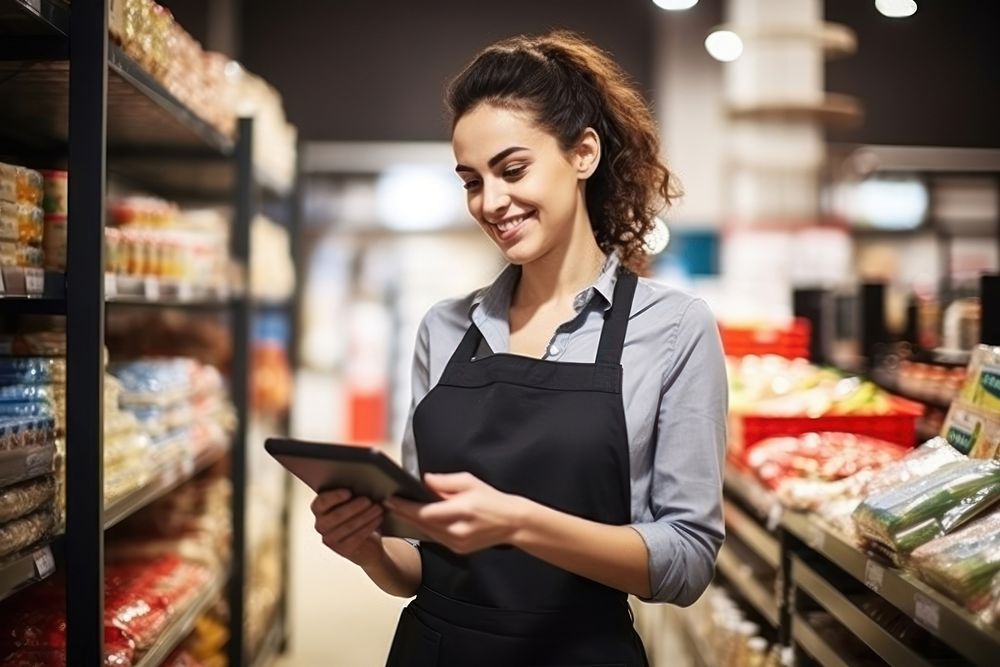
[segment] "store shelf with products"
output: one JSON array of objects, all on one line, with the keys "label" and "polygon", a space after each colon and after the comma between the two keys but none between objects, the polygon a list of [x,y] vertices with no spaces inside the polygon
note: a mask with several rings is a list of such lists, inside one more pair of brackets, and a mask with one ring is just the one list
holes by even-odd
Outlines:
[{"label": "store shelf with products", "polygon": [[832,646],[817,632],[812,627],[804,617],[798,614],[794,614],[791,621],[792,625],[792,640],[823,667],[852,667],[852,663],[839,656],[836,647]]},{"label": "store shelf with products", "polygon": [[[135,43],[112,41],[107,3],[52,0],[0,0],[0,30],[4,35],[0,73],[6,96],[26,103],[4,105],[0,112],[0,136],[6,161],[57,168],[74,174],[63,197],[75,220],[95,224],[63,224],[69,280],[63,274],[49,274],[31,298],[11,291],[0,297],[0,315],[61,315],[71,336],[66,336],[65,433],[70,445],[63,460],[67,511],[61,545],[73,557],[59,560],[59,577],[38,587],[65,596],[66,664],[102,664],[107,640],[99,613],[110,563],[104,560],[106,529],[123,530],[122,523],[140,509],[187,492],[202,470],[228,460],[232,491],[226,502],[233,529],[228,544],[233,556],[227,572],[214,574],[196,599],[135,664],[160,665],[190,631],[195,619],[225,590],[230,615],[228,661],[233,666],[249,664],[244,632],[246,559],[247,427],[249,408],[251,302],[242,289],[205,290],[153,279],[108,280],[98,258],[109,255],[105,225],[113,220],[106,180],[110,173],[129,191],[139,186],[154,194],[231,206],[233,213],[227,258],[235,265],[249,267],[251,241],[248,232],[261,193],[289,193],[288,180],[268,169],[267,149],[257,164],[253,148],[254,122],[244,118],[230,128],[204,101],[194,99],[162,68],[147,69]],[[225,311],[231,373],[228,381],[236,415],[232,447],[203,450],[195,459],[156,470],[147,484],[105,504],[101,478],[108,447],[102,427],[105,397],[105,329],[110,319],[142,314],[133,307]],[[0,597],[28,587],[19,597],[32,595],[31,584],[41,578],[51,558],[48,547],[37,548],[0,566]],[[287,634],[282,621],[279,634],[282,645]]]},{"label": "store shelf with products", "polygon": [[150,648],[134,662],[134,667],[157,667],[165,661],[179,644],[189,636],[194,628],[196,620],[210,607],[216,603],[223,592],[228,576],[224,574],[215,579],[199,593],[169,627],[164,631]]},{"label": "store shelf with products", "polygon": [[717,562],[718,571],[735,591],[761,615],[771,626],[777,628],[780,622],[779,617],[778,603],[773,588],[758,579],[753,570],[740,556],[728,542],[720,551]]},{"label": "store shelf with products", "polygon": [[278,615],[272,622],[268,631],[255,653],[251,663],[251,667],[271,667],[277,660],[282,649],[283,642],[285,641],[285,620]]}]

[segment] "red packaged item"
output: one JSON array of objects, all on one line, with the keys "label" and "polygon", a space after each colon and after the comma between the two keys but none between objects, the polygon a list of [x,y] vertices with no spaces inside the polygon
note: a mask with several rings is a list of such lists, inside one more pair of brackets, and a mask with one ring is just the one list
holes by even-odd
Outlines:
[{"label": "red packaged item", "polygon": [[165,661],[161,667],[202,667],[202,663],[197,660],[185,649],[178,649]]}]

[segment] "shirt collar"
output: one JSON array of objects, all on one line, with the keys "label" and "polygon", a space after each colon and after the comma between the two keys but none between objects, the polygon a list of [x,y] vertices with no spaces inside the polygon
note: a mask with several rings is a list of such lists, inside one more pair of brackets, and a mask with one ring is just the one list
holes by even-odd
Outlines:
[{"label": "shirt collar", "polygon": [[[506,321],[513,293],[522,269],[518,265],[508,264],[490,285],[482,289],[474,296],[470,309],[470,313],[481,305],[484,313]],[[600,273],[593,283],[576,295],[574,303],[577,312],[581,311],[594,297],[595,292],[605,300],[604,310],[610,309],[613,301],[613,295],[618,276],[618,270],[621,264],[620,258],[615,251],[607,255]]]}]

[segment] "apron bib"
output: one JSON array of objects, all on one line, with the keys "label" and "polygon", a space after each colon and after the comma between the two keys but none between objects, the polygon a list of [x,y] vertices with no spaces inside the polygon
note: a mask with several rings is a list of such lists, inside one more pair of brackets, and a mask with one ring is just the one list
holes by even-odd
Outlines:
[{"label": "apron bib", "polygon": [[[482,339],[479,329],[472,323],[435,386],[419,404],[412,418],[420,471],[436,473],[469,472],[503,492],[519,495],[564,512],[606,524],[625,525],[630,521],[629,447],[623,402],[621,355],[637,279],[633,273],[620,273],[612,306],[606,313],[595,363],[555,362],[511,354],[495,354],[473,360]],[[427,542],[421,544],[422,585],[415,599],[403,610],[387,663],[391,667],[471,666],[646,665],[645,654],[633,626],[626,594],[554,566],[513,547],[501,546],[459,556],[442,546]]]}]

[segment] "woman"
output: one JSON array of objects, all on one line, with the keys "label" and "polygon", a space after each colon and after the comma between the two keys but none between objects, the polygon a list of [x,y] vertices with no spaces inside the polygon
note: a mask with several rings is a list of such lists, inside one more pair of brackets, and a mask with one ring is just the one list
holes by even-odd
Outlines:
[{"label": "woman", "polygon": [[[723,536],[721,488],[727,383],[715,322],[704,302],[635,275],[645,269],[644,239],[654,226],[654,215],[673,199],[670,174],[658,157],[659,144],[651,112],[609,56],[573,33],[556,32],[537,38],[516,37],[486,48],[451,84],[447,99],[453,115],[453,146],[470,212],[510,264],[488,289],[434,305],[420,325],[415,356],[412,407],[403,449],[404,464],[445,500],[423,506],[394,497],[382,507],[341,490],[320,494],[313,504],[317,528],[330,548],[359,565],[378,586],[393,595],[417,597],[402,613],[388,665],[643,665],[647,661],[627,604],[627,595],[686,606],[696,600],[710,581]],[[418,544],[376,533],[384,510],[397,513],[434,539]]]}]

